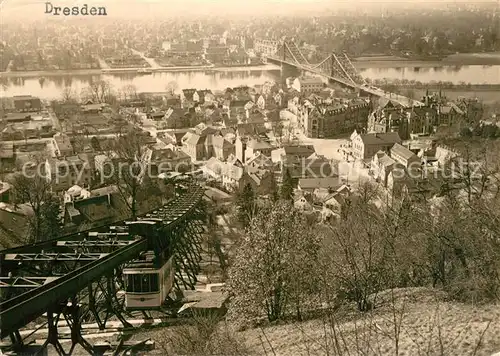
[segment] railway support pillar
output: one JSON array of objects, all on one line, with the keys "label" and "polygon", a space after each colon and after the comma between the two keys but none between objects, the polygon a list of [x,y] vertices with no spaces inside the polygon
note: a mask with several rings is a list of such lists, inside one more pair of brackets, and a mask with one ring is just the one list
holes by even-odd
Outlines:
[{"label": "railway support pillar", "polygon": [[[76,297],[73,297],[70,302],[57,305],[49,309],[47,313],[47,324],[48,334],[44,343],[36,355],[47,354],[47,347],[52,344],[57,354],[61,356],[71,355],[78,344],[91,355],[95,354],[94,348],[88,341],[84,339],[81,333],[82,327],[82,318],[81,307],[77,302]],[[58,328],[62,316],[67,324],[63,327],[69,328],[71,346],[68,352],[65,351],[60,342],[61,338]]]},{"label": "railway support pillar", "polygon": [[72,302],[67,308],[64,314],[67,323],[70,328],[71,339],[72,345],[70,351],[67,353],[71,355],[76,345],[82,346],[89,354],[93,355],[94,351],[93,346],[82,337],[81,331],[82,323],[80,309],[81,311],[81,305],[77,304],[74,298]]},{"label": "railway support pillar", "polygon": [[124,305],[124,301],[122,302],[118,299],[117,295],[116,282],[115,278],[120,278],[115,272],[113,274],[107,277],[107,298],[108,312],[115,315],[118,318],[125,328],[131,328],[132,326],[125,318],[122,313],[123,313],[125,309]]},{"label": "railway support pillar", "polygon": [[123,314],[125,310],[124,303],[124,299],[119,299],[117,295],[117,284],[119,284],[120,273],[115,270],[113,272],[102,277],[97,281],[87,287],[88,293],[88,311],[96,322],[100,330],[105,330],[107,322],[111,316],[116,316],[123,325],[125,327],[130,327],[132,326],[125,318]]},{"label": "railway support pillar", "polygon": [[13,348],[15,349],[23,346],[24,342],[23,343],[23,339],[20,334],[19,330],[16,330],[16,331],[10,334],[10,337]]},{"label": "railway support pillar", "polygon": [[58,355],[66,355],[66,354],[59,340],[58,329],[58,324],[60,317],[61,313],[60,306],[56,308],[52,308],[47,311],[47,322],[48,334],[47,338],[42,347],[40,353],[46,349],[49,344],[54,347]]}]

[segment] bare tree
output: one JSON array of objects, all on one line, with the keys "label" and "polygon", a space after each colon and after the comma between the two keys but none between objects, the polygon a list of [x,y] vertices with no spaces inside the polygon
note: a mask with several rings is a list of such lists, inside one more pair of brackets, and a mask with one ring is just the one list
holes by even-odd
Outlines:
[{"label": "bare tree", "polygon": [[[14,200],[15,204],[28,204],[33,211],[33,215],[28,218],[30,232],[29,243],[36,242],[53,237],[54,228],[59,226],[58,220],[54,221],[54,210],[58,211],[58,204],[54,202],[54,197],[52,193],[50,180],[39,167],[42,161],[37,159],[34,170],[23,170],[23,173],[17,173],[12,181]],[[51,221],[47,221],[48,217]],[[48,232],[50,236],[46,236]]]},{"label": "bare tree", "polygon": [[86,134],[86,132],[82,130],[77,130],[79,131],[73,131],[70,140],[73,147],[73,151],[77,153],[80,152],[84,152],[84,150],[89,141],[88,138],[88,134]]},{"label": "bare tree", "polygon": [[414,89],[409,88],[405,91],[404,96],[405,96],[410,99],[413,100],[417,99],[416,98],[416,93]]},{"label": "bare tree", "polygon": [[125,100],[134,100],[138,98],[137,86],[136,88],[136,86],[132,84],[128,84],[122,88],[122,92]]},{"label": "bare tree", "polygon": [[207,226],[208,230],[206,236],[206,243],[210,258],[210,262],[212,262],[212,258],[214,253],[218,257],[220,269],[222,270],[222,274],[225,280],[227,276],[227,257],[224,251],[220,235],[218,230],[217,217],[220,213],[220,208],[218,208],[215,202],[212,202],[208,210],[210,212],[208,215],[208,222]]},{"label": "bare tree", "polygon": [[422,267],[419,261],[424,243],[420,241],[419,227],[416,222],[420,223],[420,213],[416,206],[407,200],[383,202],[378,195],[378,189],[367,183],[362,183],[355,194],[345,198],[341,208],[341,220],[329,226],[328,238],[323,247],[319,270],[324,272],[324,282],[330,289],[324,297],[337,296],[337,301],[354,301],[360,311],[366,311],[372,308],[373,300],[369,299],[383,289],[418,285]]},{"label": "bare tree", "polygon": [[241,356],[250,354],[244,342],[231,330],[229,326],[223,322],[217,317],[211,315],[203,316],[195,314],[191,325],[183,325],[176,328],[166,328],[159,339],[159,346],[166,355],[236,355]]},{"label": "bare tree", "polygon": [[456,149],[459,155],[447,162],[444,168],[444,172],[448,178],[445,182],[444,190],[457,189],[464,189],[467,194],[467,199],[470,205],[473,200],[482,199],[486,193],[493,191],[498,191],[499,184],[498,175],[500,172],[500,142],[496,141],[487,141],[478,143],[473,141],[468,143],[465,139],[460,141],[451,146]]},{"label": "bare tree", "polygon": [[112,150],[114,165],[114,174],[109,182],[115,184],[126,204],[132,218],[135,219],[139,213],[142,205],[149,201],[155,201],[158,206],[162,203],[162,193],[155,181],[149,174],[148,164],[149,164],[147,155],[149,150],[144,143],[144,137],[135,131],[130,131],[124,135],[118,137]]},{"label": "bare tree", "polygon": [[252,220],[248,233],[238,247],[238,253],[229,271],[229,289],[233,296],[230,312],[237,322],[246,322],[266,316],[269,321],[278,320],[291,313],[300,318],[306,301],[317,285],[313,266],[319,246],[320,235],[312,231],[311,227],[307,224],[303,215],[294,209],[292,205],[283,200],[272,205],[261,207],[256,217]]},{"label": "bare tree", "polygon": [[498,238],[500,234],[500,213],[499,215],[500,202],[497,195],[485,194],[479,198],[474,194],[470,200],[468,189],[448,190],[444,196],[434,200],[431,219],[432,224],[423,224],[426,241],[427,261],[434,285],[441,286],[449,293],[450,297],[465,300],[498,300],[500,296],[500,244]]},{"label": "bare tree", "polygon": [[235,203],[236,203],[236,215],[237,219],[244,229],[248,228],[252,219],[255,215],[257,211],[256,196],[254,192],[250,183],[248,183],[241,190],[237,192]]},{"label": "bare tree", "polygon": [[[368,297],[379,290],[382,276],[380,267],[382,266],[384,253],[380,244],[381,240],[380,213],[372,206],[365,206],[353,203],[347,213],[343,213],[344,219],[337,225],[330,226],[329,240],[325,242],[324,254],[321,263],[326,274],[324,280],[328,281],[329,289],[337,290],[341,300],[356,301],[359,311],[366,311],[372,307]],[[330,297],[336,293],[329,293]]]},{"label": "bare tree", "polygon": [[114,95],[112,87],[110,82],[105,80],[98,80],[93,82],[92,82],[86,87],[82,89],[81,97],[86,100],[90,100],[96,103],[107,103],[109,104],[113,102]]},{"label": "bare tree", "polygon": [[179,87],[177,83],[178,82],[173,81],[169,81],[171,82],[167,83],[166,88],[165,88],[168,93],[172,95],[177,91]]},{"label": "bare tree", "polygon": [[61,103],[65,104],[70,103],[76,103],[78,98],[76,92],[69,86],[68,86],[64,88],[61,94]]}]

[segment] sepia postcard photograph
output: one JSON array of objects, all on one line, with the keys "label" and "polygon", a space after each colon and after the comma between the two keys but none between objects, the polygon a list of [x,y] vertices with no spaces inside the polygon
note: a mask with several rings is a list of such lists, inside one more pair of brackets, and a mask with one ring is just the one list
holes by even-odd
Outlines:
[{"label": "sepia postcard photograph", "polygon": [[23,356],[109,355],[214,356],[500,356],[500,0],[0,0],[0,355]]}]

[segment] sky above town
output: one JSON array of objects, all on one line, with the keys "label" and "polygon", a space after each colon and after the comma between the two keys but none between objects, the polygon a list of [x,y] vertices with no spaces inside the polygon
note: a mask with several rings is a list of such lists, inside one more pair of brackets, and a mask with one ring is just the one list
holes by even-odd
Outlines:
[{"label": "sky above town", "polygon": [[[109,17],[126,17],[130,15],[157,16],[171,17],[176,16],[203,15],[268,15],[273,14],[286,16],[287,15],[316,13],[320,14],[328,10],[332,11],[340,9],[362,11],[370,8],[384,8],[411,4],[416,5],[431,6],[448,2],[459,3],[470,3],[469,0],[378,0],[51,0],[52,6],[80,6],[84,4],[107,7]],[[0,0],[0,22],[15,14],[19,15],[40,17],[41,16],[52,16],[45,13],[45,0]],[[499,0],[484,0],[480,2],[496,2]]]}]

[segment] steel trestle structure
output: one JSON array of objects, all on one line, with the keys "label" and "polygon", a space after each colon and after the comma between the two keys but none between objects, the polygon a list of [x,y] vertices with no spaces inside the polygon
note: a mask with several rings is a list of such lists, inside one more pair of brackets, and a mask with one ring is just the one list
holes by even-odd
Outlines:
[{"label": "steel trestle structure", "polygon": [[353,88],[358,88],[367,84],[363,78],[356,69],[345,52],[338,54],[333,53],[318,64],[311,64],[302,53],[294,41],[284,40],[277,48],[275,55],[266,55],[267,58],[276,61],[307,71],[326,77],[346,86]]},{"label": "steel trestle structure", "polygon": [[[81,324],[93,322],[102,330],[110,318],[115,317],[126,327],[130,327],[125,318],[124,298],[118,291],[124,290],[121,276],[123,265],[137,258],[143,251],[152,251],[157,255],[167,252],[172,255],[175,268],[175,286],[179,289],[194,289],[201,259],[201,240],[206,216],[203,202],[204,188],[195,185],[189,187],[187,191],[157,210],[142,216],[137,220],[146,220],[153,228],[145,231],[126,221],[107,227],[63,237],[53,240],[0,251],[0,335],[2,339],[10,336],[14,350],[24,347],[20,329],[46,315],[48,336],[41,350],[51,343],[60,355],[71,354],[77,344],[93,355],[97,352],[81,335]],[[66,353],[61,345],[58,329],[62,324],[70,330],[71,349]]]}]

